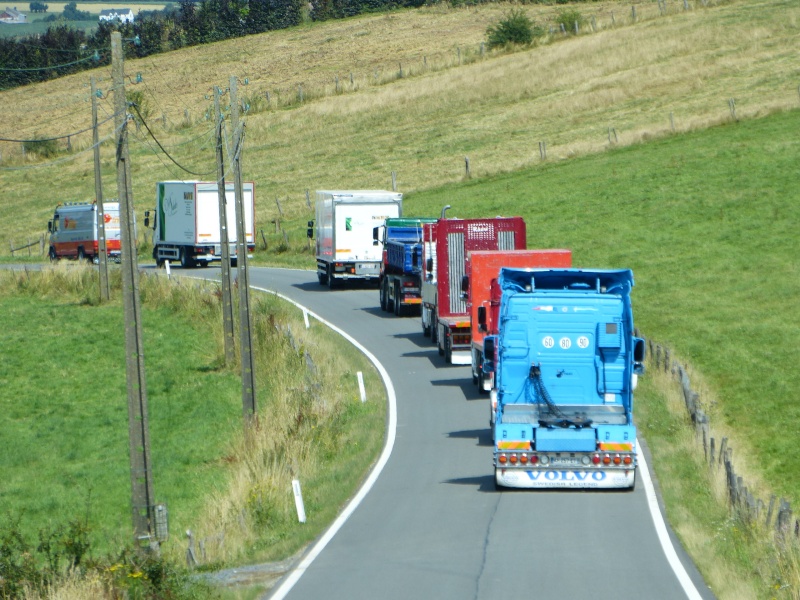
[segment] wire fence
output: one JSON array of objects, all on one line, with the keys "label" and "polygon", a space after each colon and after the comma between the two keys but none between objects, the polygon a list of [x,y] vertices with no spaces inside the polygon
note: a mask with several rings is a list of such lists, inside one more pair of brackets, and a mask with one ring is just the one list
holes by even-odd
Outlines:
[{"label": "wire fence", "polygon": [[709,470],[715,472],[724,467],[728,502],[730,510],[745,521],[752,524],[763,524],[766,528],[774,530],[776,542],[781,543],[792,533],[796,539],[800,537],[800,521],[794,518],[790,502],[785,499],[771,495],[768,502],[763,501],[736,471],[733,458],[733,449],[729,444],[727,436],[719,439],[714,436],[708,415],[703,409],[703,403],[699,393],[692,388],[691,381],[686,368],[675,360],[669,348],[648,340],[651,359],[656,369],[672,375],[681,388],[686,409],[694,428],[696,438],[701,445],[705,462]]}]

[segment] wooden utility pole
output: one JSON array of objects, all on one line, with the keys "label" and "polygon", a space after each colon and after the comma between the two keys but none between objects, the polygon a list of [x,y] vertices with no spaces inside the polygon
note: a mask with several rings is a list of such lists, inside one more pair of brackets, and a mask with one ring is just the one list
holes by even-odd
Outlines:
[{"label": "wooden utility pole", "polygon": [[243,415],[246,429],[248,432],[255,420],[256,410],[254,363],[250,311],[249,288],[249,277],[247,263],[246,219],[243,196],[243,185],[241,169],[241,156],[243,140],[243,127],[239,122],[239,112],[236,77],[230,77],[231,123],[233,134],[233,144],[232,161],[234,181],[237,223],[237,266],[238,272],[241,351],[242,387]]},{"label": "wooden utility pole", "polygon": [[225,361],[226,365],[232,365],[235,359],[233,310],[231,284],[230,251],[228,229],[226,188],[224,164],[223,119],[220,107],[220,92],[219,87],[214,87],[214,94],[215,111],[217,122],[217,144],[216,148],[217,166],[217,178],[219,205],[220,239],[222,256],[221,261],[221,281]]},{"label": "wooden utility pole", "polygon": [[108,275],[107,256],[105,228],[105,218],[102,185],[98,125],[97,96],[95,76],[91,76],[91,83],[92,112],[93,134],[94,167],[95,177],[95,193],[97,209],[98,244],[100,294],[101,302],[110,300],[110,289]]},{"label": "wooden utility pole", "polygon": [[122,264],[122,292],[124,307],[127,393],[129,420],[129,446],[132,508],[134,539],[138,547],[145,547],[158,552],[158,543],[154,534],[155,510],[150,455],[149,426],[141,318],[141,313],[132,192],[131,171],[128,149],[128,116],[124,77],[122,40],[120,32],[111,32],[112,56],[112,75],[115,99],[114,107],[115,112],[117,186],[120,205],[121,258]]}]

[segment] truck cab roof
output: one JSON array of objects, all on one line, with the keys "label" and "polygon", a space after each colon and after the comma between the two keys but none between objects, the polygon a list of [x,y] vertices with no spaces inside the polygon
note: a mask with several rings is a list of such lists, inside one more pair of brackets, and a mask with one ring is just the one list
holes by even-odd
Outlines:
[{"label": "truck cab roof", "polygon": [[522,269],[502,268],[500,275],[499,282],[501,289],[516,289],[520,291],[535,291],[539,292],[548,291],[590,291],[594,293],[614,293],[628,295],[634,284],[632,271],[628,269],[612,270],[556,269]]}]

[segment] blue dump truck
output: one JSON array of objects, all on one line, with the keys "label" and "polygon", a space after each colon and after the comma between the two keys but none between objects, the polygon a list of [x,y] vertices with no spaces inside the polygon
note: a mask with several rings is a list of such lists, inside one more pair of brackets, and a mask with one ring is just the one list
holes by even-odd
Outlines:
[{"label": "blue dump truck", "polygon": [[383,256],[380,267],[379,284],[380,308],[385,311],[392,312],[398,316],[404,316],[413,312],[418,312],[421,305],[422,249],[422,224],[437,222],[432,218],[391,218],[386,220],[383,226],[375,228],[373,232],[374,244],[383,244]]},{"label": "blue dump truck", "polygon": [[484,369],[495,372],[493,398],[497,402],[491,420],[493,427],[495,480],[498,488],[607,488],[634,489],[637,460],[636,429],[633,422],[633,393],[638,377],[644,370],[645,341],[634,336],[630,294],[634,282],[631,270],[529,269],[501,268],[497,283],[500,293],[498,334],[484,339]]}]

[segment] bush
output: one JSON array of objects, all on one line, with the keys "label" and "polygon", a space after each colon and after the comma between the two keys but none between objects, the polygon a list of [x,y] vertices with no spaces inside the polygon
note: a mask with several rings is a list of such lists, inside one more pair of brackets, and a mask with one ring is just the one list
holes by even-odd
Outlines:
[{"label": "bush", "polygon": [[582,16],[580,12],[574,9],[562,9],[557,13],[556,22],[561,26],[569,33],[575,32],[576,26],[577,25],[580,30],[586,23],[586,19]]},{"label": "bush", "polygon": [[544,33],[542,29],[536,26],[534,22],[529,18],[525,12],[520,9],[512,9],[509,13],[504,16],[500,21],[492,25],[487,28],[487,42],[490,49],[504,46],[512,44],[523,45],[527,45],[532,43],[535,37],[541,37]]},{"label": "bush", "polygon": [[34,154],[42,158],[53,158],[59,154],[59,149],[57,140],[53,139],[41,139],[37,140],[30,140],[23,143],[23,147],[26,154]]}]

